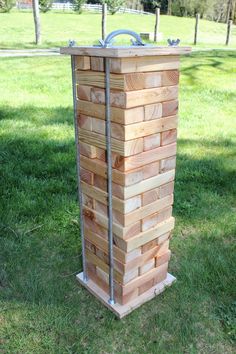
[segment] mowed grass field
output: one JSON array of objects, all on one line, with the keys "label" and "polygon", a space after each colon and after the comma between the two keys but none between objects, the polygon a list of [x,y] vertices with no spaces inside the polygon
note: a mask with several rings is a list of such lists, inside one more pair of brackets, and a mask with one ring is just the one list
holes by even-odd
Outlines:
[{"label": "mowed grass field", "polygon": [[174,212],[176,227],[171,241],[172,257],[170,264],[170,272],[177,277],[177,282],[163,293],[120,321],[75,281],[75,274],[81,270],[81,251],[78,208],[76,198],[76,176],[70,62],[68,57],[26,58],[6,58],[0,60],[0,197],[0,353],[42,354],[79,353],[99,354],[112,353],[209,354],[235,353],[236,325],[235,274],[236,196],[236,92],[235,52],[212,51],[196,53],[182,59],[177,169]]},{"label": "mowed grass field", "polygon": [[[101,36],[101,14],[97,13],[85,12],[80,15],[74,13],[73,12],[49,12],[45,14],[41,13],[42,31],[42,48],[66,46],[69,39],[75,39],[78,45],[91,44],[97,44]],[[0,48],[6,48],[10,49],[21,48],[34,48],[34,26],[32,13],[24,11],[20,12],[13,11],[8,14],[0,13]],[[193,44],[195,19],[161,15],[159,31],[163,34],[163,38],[159,44],[166,44],[168,38],[180,38],[182,44]],[[113,30],[124,28],[133,30],[137,32],[154,32],[155,16],[138,15],[128,14],[117,14],[113,16],[108,14],[107,21],[107,33]],[[198,47],[225,47],[227,24],[211,22],[213,21],[200,20],[199,24]],[[230,48],[236,48],[236,26],[234,25],[232,29],[232,34],[230,44]]]}]

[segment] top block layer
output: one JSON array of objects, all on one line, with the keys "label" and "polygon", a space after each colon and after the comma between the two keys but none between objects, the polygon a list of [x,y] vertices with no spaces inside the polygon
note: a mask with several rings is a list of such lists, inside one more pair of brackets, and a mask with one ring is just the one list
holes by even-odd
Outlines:
[{"label": "top block layer", "polygon": [[65,54],[83,56],[108,57],[112,58],[133,57],[156,56],[161,56],[178,55],[187,54],[191,52],[191,47],[179,47],[157,46],[142,46],[120,47],[104,48],[97,46],[89,46],[85,47],[81,46],[74,47],[64,47],[60,48],[60,53]]}]

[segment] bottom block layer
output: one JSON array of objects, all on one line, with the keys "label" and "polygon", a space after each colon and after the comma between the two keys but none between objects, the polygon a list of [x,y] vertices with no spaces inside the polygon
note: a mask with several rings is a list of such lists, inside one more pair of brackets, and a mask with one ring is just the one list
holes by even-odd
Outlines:
[{"label": "bottom block layer", "polygon": [[76,276],[76,277],[79,282],[97,298],[107,307],[114,312],[117,317],[122,318],[132,312],[132,311],[153,298],[157,295],[163,292],[165,288],[171,286],[173,282],[175,282],[176,278],[168,273],[165,280],[157,284],[144,293],[128,303],[124,305],[121,305],[117,303],[113,305],[109,304],[108,301],[109,297],[107,293],[106,293],[99,287],[90,279],[85,283],[83,280],[83,271]]}]

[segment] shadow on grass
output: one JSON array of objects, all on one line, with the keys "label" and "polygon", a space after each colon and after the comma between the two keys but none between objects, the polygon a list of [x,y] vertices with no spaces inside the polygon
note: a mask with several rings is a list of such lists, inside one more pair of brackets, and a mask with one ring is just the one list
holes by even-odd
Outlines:
[{"label": "shadow on grass", "polygon": [[[229,70],[228,69],[225,63],[225,59],[236,59],[236,51],[213,50],[212,51],[206,52],[207,51],[199,52],[194,52],[189,55],[191,58],[194,64],[193,65],[189,65],[186,67],[182,67],[181,69],[181,73],[189,78],[191,84],[195,84],[199,77],[199,71],[200,71],[207,67],[210,68],[216,69],[219,71],[223,72],[227,72]],[[197,64],[195,64],[195,59],[197,59]],[[185,60],[184,56],[183,58],[183,62]],[[216,75],[216,72],[213,74]]]}]

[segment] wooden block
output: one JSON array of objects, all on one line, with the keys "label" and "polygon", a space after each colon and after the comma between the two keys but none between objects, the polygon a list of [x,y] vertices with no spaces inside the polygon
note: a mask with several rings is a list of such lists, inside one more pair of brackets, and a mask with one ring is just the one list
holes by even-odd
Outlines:
[{"label": "wooden block", "polygon": [[171,101],[163,102],[162,105],[162,115],[163,117],[175,115],[178,113],[178,100],[169,100]]},{"label": "wooden block", "polygon": [[[121,245],[121,249],[128,252],[145,244],[148,242],[158,238],[160,236],[170,231],[174,228],[174,219],[175,218],[171,217],[169,219],[164,221],[160,223],[155,227],[151,229],[141,233],[127,240],[126,243]],[[124,247],[126,248],[124,250],[123,246]]]},{"label": "wooden block", "polygon": [[[147,136],[152,135],[155,133],[158,133],[178,127],[177,126],[178,120],[178,116],[172,116],[164,118],[160,118],[156,120],[146,121],[138,123],[135,123],[131,125],[120,127],[120,130],[117,124],[112,133],[113,136],[126,141],[128,140],[135,139],[142,137],[147,138]],[[161,144],[159,143],[158,147]]]},{"label": "wooden block", "polygon": [[160,134],[159,133],[150,135],[144,137],[144,151],[146,151],[156,148],[160,146]]},{"label": "wooden block", "polygon": [[151,250],[154,249],[155,249],[155,254],[156,256],[157,248],[157,240],[153,240],[149,242],[148,242],[142,246],[141,247],[141,251],[142,253],[146,253]]},{"label": "wooden block", "polygon": [[146,292],[147,291],[151,288],[152,288],[154,283],[154,279],[151,279],[147,281],[139,287],[139,296]]},{"label": "wooden block", "polygon": [[[142,122],[144,119],[144,108],[142,107],[136,107],[129,109],[124,109],[113,107],[111,107],[111,121],[117,123],[126,125],[131,124],[138,122]],[[78,100],[78,111],[88,116],[91,116],[105,120],[105,105],[97,104],[88,101]]]},{"label": "wooden block", "polygon": [[143,179],[147,179],[158,175],[159,171],[159,161],[152,163],[147,165],[143,167]]},{"label": "wooden block", "polygon": [[84,86],[80,85],[78,86],[77,87],[77,96],[80,100],[91,101],[91,92],[92,88],[89,86]]},{"label": "wooden block", "polygon": [[139,275],[141,275],[149,271],[155,267],[155,258],[153,258],[151,259],[143,265],[144,266],[139,267]]},{"label": "wooden block", "polygon": [[160,199],[159,199],[153,202],[135,210],[130,213],[126,214],[123,215],[123,226],[127,226],[138,221],[139,220],[148,217],[154,213],[160,212],[161,210],[173,204],[173,195],[169,195],[164,198]]},{"label": "wooden block", "polygon": [[158,213],[157,222],[158,223],[163,222],[165,220],[170,218],[172,214],[172,206],[171,206],[169,207],[168,207],[162,210]]},{"label": "wooden block", "polygon": [[162,243],[158,246],[158,250],[156,256],[157,257],[163,256],[162,255],[167,253],[169,249],[169,240],[168,240]]},{"label": "wooden block", "polygon": [[171,254],[171,252],[169,249],[167,252],[163,254],[156,257],[155,260],[155,267],[157,267],[163,264],[164,263],[169,262]]},{"label": "wooden block", "polygon": [[[129,186],[139,182],[143,180],[143,170],[146,168],[142,166],[138,168],[131,171],[126,172],[122,172],[115,169],[113,169],[113,181],[118,184],[126,186]],[[81,166],[88,170],[92,172],[95,171],[99,175],[107,178],[107,167],[105,162],[97,159],[90,159],[84,156],[81,156]],[[96,148],[97,152],[96,156],[98,155],[98,151],[102,151],[100,150],[102,149]]]},{"label": "wooden block", "polygon": [[175,170],[171,170],[171,171],[166,172],[142,181],[138,185],[132,185],[127,187],[123,187],[123,199],[128,199],[145,192],[148,190],[155,188],[174,180]]},{"label": "wooden block", "polygon": [[161,146],[166,145],[176,142],[177,138],[177,131],[176,129],[172,129],[161,133]]},{"label": "wooden block", "polygon": [[[107,240],[94,232],[89,228],[86,227],[84,230],[85,236],[85,238],[95,245],[100,249],[104,251],[107,251],[108,249],[108,240]],[[122,250],[116,246],[114,244],[113,248],[113,252],[114,258],[124,263],[126,262],[129,256],[129,253],[126,253]]]},{"label": "wooden block", "polygon": [[91,57],[91,69],[95,71],[104,71],[104,59],[100,57]]},{"label": "wooden block", "polygon": [[158,238],[157,243],[158,245],[161,244],[166,241],[170,239],[171,237],[171,232],[168,232],[162,235]]},{"label": "wooden block", "polygon": [[156,269],[160,271],[156,273],[154,277],[154,284],[157,284],[161,282],[165,279],[166,279],[167,275],[168,266],[168,262],[165,263],[160,266],[154,269]]},{"label": "wooden block", "polygon": [[162,118],[162,104],[160,103],[156,103],[154,104],[146,105],[144,108],[144,120],[147,121],[160,118],[161,116]]},{"label": "wooden block", "polygon": [[105,121],[100,119],[94,118],[92,118],[92,131],[93,131],[97,133],[105,135]]},{"label": "wooden block", "polygon": [[97,148],[91,145],[86,144],[88,143],[82,142],[81,141],[79,142],[80,148],[80,153],[86,157],[93,159],[96,158],[97,154],[96,149]]},{"label": "wooden block", "polygon": [[106,151],[103,149],[101,149],[97,147],[96,150],[96,155],[97,159],[102,160],[100,161],[106,162]]},{"label": "wooden block", "polygon": [[[99,225],[90,218],[85,215],[84,216],[84,225],[86,229],[91,229],[89,230],[95,234],[96,234],[105,239],[107,239],[108,236],[107,229],[106,229],[100,225]],[[124,245],[121,246],[124,247]]]},{"label": "wooden block", "polygon": [[[114,219],[113,222],[113,233],[120,238],[125,240],[140,233],[141,231],[141,225],[140,221],[139,221],[134,224],[130,225],[126,227],[123,227],[114,222]],[[97,224],[106,229],[108,229],[108,218],[100,213],[85,206],[83,208],[83,215],[86,217],[91,219],[91,221]]]},{"label": "wooden block", "polygon": [[160,165],[160,173],[167,172],[167,171],[175,169],[176,165],[176,157],[175,156],[165,159],[161,160]]},{"label": "wooden block", "polygon": [[168,183],[164,185],[162,185],[159,189],[159,197],[162,198],[168,195],[173,193],[174,189],[174,183],[173,181]]},{"label": "wooden block", "polygon": [[162,86],[177,85],[178,85],[179,81],[179,71],[177,70],[169,70],[167,71],[163,71],[162,74]]},{"label": "wooden block", "polygon": [[83,193],[82,194],[82,201],[83,205],[87,206],[92,209],[94,209],[94,200],[90,197]]},{"label": "wooden block", "polygon": [[122,58],[111,58],[111,72],[116,73],[123,73],[144,72],[155,71],[179,69],[179,60],[178,56],[153,56],[151,57],[144,57]]},{"label": "wooden block", "polygon": [[81,180],[91,185],[93,185],[94,181],[94,174],[91,172],[82,168],[80,168],[80,170]]},{"label": "wooden block", "polygon": [[78,117],[78,126],[83,129],[90,131],[92,130],[92,121],[91,117],[81,114],[79,114]]},{"label": "wooden block", "polygon": [[[122,156],[128,156],[137,154],[143,151],[143,140],[142,138],[130,140],[125,142],[119,140],[112,137],[111,142],[111,148],[113,152],[117,153]],[[79,133],[79,140],[83,143],[85,143],[90,144],[102,149],[106,150],[106,139],[105,135],[99,134],[94,132],[90,132],[86,130],[80,128]]]},{"label": "wooden block", "polygon": [[90,70],[90,57],[88,56],[75,56],[75,70]]},{"label": "wooden block", "polygon": [[156,188],[155,188],[143,193],[142,196],[142,206],[144,206],[154,202],[161,198],[160,193],[160,187]]},{"label": "wooden block", "polygon": [[166,271],[167,273],[168,262],[166,267],[166,264],[160,266],[160,267],[152,269],[152,270],[142,275],[131,281],[127,284],[123,286],[122,287],[122,294],[124,295],[141,286],[145,283],[154,278],[157,279],[157,278],[162,279],[162,280],[166,278],[167,274]]},{"label": "wooden block", "polygon": [[156,148],[151,150],[136,154],[128,157],[118,158],[116,157],[113,162],[113,167],[121,171],[127,171],[143,166],[143,165],[152,163],[165,158],[171,157],[176,155],[176,143],[175,143],[164,146]]},{"label": "wooden block", "polygon": [[[170,86],[164,87],[153,88],[142,90],[131,91],[127,92],[117,91],[110,91],[110,102],[111,106],[121,108],[130,108],[140,106],[176,99],[178,95],[178,86]],[[91,98],[92,102],[99,104],[105,104],[105,93],[104,89],[96,88],[91,88]],[[87,92],[87,95],[83,94],[83,97],[89,96]],[[87,100],[85,98],[81,98],[79,95],[79,98]]]}]

